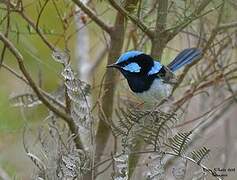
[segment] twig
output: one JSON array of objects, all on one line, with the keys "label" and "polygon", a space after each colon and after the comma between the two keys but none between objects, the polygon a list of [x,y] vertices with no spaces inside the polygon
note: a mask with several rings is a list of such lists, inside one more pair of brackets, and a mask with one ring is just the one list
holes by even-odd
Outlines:
[{"label": "twig", "polygon": [[[54,97],[50,94],[46,92],[40,88],[39,89],[44,96],[57,105],[61,108],[65,110],[65,106],[60,102],[55,99],[55,97]],[[3,62],[2,67],[8,71],[16,77],[21,80],[28,85],[29,85],[28,81],[23,77],[11,68],[5,64]]]},{"label": "twig", "polygon": [[181,155],[171,152],[164,152],[164,154],[175,156],[177,156],[185,159],[193,163],[194,164],[198,165],[199,166],[204,170],[214,177],[219,180],[223,180],[217,176],[215,172],[216,171],[214,171],[200,163],[199,163],[193,159],[189,157],[184,155],[180,156]]},{"label": "twig", "polygon": [[53,51],[55,50],[54,45],[51,44],[43,34],[40,29],[41,28],[37,27],[35,23],[24,13],[20,11],[19,12],[21,16],[22,16],[24,20],[28,22],[29,24],[37,33],[46,45]]},{"label": "twig", "polygon": [[36,24],[23,12],[23,8],[22,1],[20,0],[17,5],[14,5],[14,4],[10,2],[9,4],[11,8],[21,15],[24,20],[28,22],[28,23],[37,33],[46,45],[53,51],[55,50],[54,46],[51,44],[43,34],[37,24]]},{"label": "twig", "polygon": [[109,34],[111,33],[111,27],[109,26],[98,17],[91,9],[82,2],[79,0],[72,0],[78,7],[82,9],[82,11],[84,11],[94,22]]},{"label": "twig", "polygon": [[209,110],[197,117],[191,120],[187,121],[186,121],[183,123],[176,126],[174,127],[176,128],[181,127],[190,123],[192,123],[198,120],[199,120],[207,115],[208,115],[212,112],[217,110],[219,108],[224,105],[228,102],[234,99],[237,94],[237,93],[234,94],[228,97],[222,101],[218,104],[214,106]]},{"label": "twig", "polygon": [[36,28],[39,29],[39,22],[42,14],[46,6],[49,1],[50,0],[45,0],[44,4],[43,4],[42,8],[41,8],[37,18],[36,24]]},{"label": "twig", "polygon": [[[7,13],[6,17],[7,19],[6,30],[5,35],[7,38],[9,33],[10,27],[10,3],[8,2],[6,2],[7,9]],[[0,68],[1,70],[1,66],[3,62],[5,53],[6,51],[6,45],[4,44],[0,58]]]},{"label": "twig", "polygon": [[[222,2],[222,7],[219,13],[218,19],[216,24],[216,28],[214,28],[204,48],[203,49],[202,56],[204,55],[210,46],[210,45],[214,40],[217,34],[219,25],[223,14],[221,10],[223,9],[224,5]],[[200,59],[186,66],[183,72],[180,77],[179,76],[178,82],[174,87],[171,94],[175,93],[174,92],[183,81],[186,75],[189,71],[191,67],[199,62],[199,60],[203,57],[200,57]]]},{"label": "twig", "polygon": [[148,37],[152,39],[154,35],[154,33],[150,30],[149,29],[142,21],[132,15],[131,14],[131,13],[126,10],[114,0],[109,0],[110,4],[120,13],[125,17],[127,17],[137,26],[146,34],[147,34]]},{"label": "twig", "polygon": [[217,29],[218,31],[226,29],[233,28],[237,27],[237,22],[232,22],[230,23],[220,24],[218,28]]},{"label": "twig", "polygon": [[169,35],[168,39],[167,37],[167,42],[174,38],[177,34],[185,28],[191,23],[195,20],[208,14],[216,9],[217,9],[224,3],[222,3],[218,6],[216,7],[218,8],[213,8],[206,12],[202,14],[201,14],[202,12],[212,0],[203,0],[201,3],[187,19],[183,19],[185,20],[177,26],[175,27],[169,28],[171,29],[166,29],[167,32],[172,32]]}]

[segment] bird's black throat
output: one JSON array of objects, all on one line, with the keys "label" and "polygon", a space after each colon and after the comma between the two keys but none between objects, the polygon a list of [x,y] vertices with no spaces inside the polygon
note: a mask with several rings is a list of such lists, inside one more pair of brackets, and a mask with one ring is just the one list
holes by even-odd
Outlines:
[{"label": "bird's black throat", "polygon": [[138,75],[140,74],[129,73],[125,71],[121,71],[122,73],[125,77],[126,78],[130,88],[133,92],[137,93],[141,93],[145,91],[149,90],[149,89],[151,86],[155,78],[157,78],[157,76],[156,75],[144,76]]}]

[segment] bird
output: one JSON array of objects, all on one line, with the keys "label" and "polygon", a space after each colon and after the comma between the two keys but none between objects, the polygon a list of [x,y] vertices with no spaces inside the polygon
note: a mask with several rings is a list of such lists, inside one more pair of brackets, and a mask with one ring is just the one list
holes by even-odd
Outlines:
[{"label": "bird", "polygon": [[141,51],[135,50],[128,51],[124,53],[118,58],[116,62],[107,66],[107,68],[113,68],[118,69],[127,81],[130,88],[132,92],[146,103],[152,104],[162,101],[160,100],[170,96],[172,88],[177,81],[175,74],[175,72],[184,66],[189,64],[201,58],[202,54],[201,49],[197,48],[187,48],[182,51],[175,57],[171,63],[166,66],[162,64],[149,55]]}]

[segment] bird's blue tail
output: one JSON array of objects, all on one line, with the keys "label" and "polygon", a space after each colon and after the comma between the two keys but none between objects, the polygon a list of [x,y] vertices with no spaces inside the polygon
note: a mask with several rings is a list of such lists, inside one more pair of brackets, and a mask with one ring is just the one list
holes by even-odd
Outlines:
[{"label": "bird's blue tail", "polygon": [[187,64],[189,64],[196,60],[198,60],[202,55],[202,51],[200,49],[196,48],[189,48],[182,51],[182,52],[178,54],[174,60],[168,65],[168,68],[173,72],[179,69],[183,66]]}]

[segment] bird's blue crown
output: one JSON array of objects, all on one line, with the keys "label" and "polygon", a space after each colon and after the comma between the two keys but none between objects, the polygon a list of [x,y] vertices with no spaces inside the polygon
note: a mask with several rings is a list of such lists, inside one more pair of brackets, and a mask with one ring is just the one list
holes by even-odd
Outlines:
[{"label": "bird's blue crown", "polygon": [[139,55],[144,54],[143,52],[139,51],[132,50],[134,51],[129,51],[122,54],[117,61],[116,64],[121,63],[128,60],[129,59]]}]

